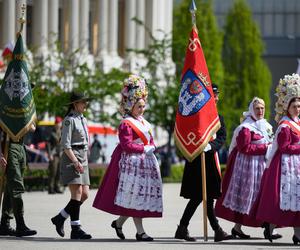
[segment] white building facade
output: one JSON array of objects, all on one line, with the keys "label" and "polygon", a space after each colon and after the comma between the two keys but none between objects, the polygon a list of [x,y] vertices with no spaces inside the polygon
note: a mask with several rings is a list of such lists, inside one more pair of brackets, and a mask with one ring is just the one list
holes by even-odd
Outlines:
[{"label": "white building facade", "polygon": [[137,24],[132,18],[136,18],[144,23],[157,39],[162,34],[159,30],[171,35],[172,25],[173,0],[0,0],[0,50],[3,49],[8,42],[14,42],[16,33],[19,29],[19,24],[18,19],[21,15],[21,9],[22,5],[26,4],[26,9],[25,13],[26,23],[23,30],[23,37],[27,48],[40,52],[50,51],[55,41],[59,41],[63,48],[64,52],[68,53],[78,49],[82,52],[90,55],[94,58],[95,62],[99,62],[105,72],[113,68],[123,68],[130,71],[134,67],[134,63],[139,59],[133,54],[127,52],[127,49],[143,49],[147,47],[151,41],[149,36],[143,26]]}]

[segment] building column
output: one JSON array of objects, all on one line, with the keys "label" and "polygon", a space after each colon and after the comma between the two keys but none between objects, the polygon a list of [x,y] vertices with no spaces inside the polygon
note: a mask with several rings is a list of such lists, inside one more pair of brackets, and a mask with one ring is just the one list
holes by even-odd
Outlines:
[{"label": "building column", "polygon": [[80,47],[84,53],[88,53],[89,51],[89,18],[90,4],[89,0],[80,0],[80,12],[79,31],[79,41]]},{"label": "building column", "polygon": [[69,17],[70,13],[69,8],[70,8],[69,4],[69,0],[62,0],[62,21],[61,38],[61,43],[63,47],[64,52],[67,52],[69,49],[69,39],[70,41],[69,34],[70,26],[69,22],[70,18]]},{"label": "building column", "polygon": [[[165,13],[165,27],[164,29],[168,39],[172,39],[172,34],[173,16],[173,0],[166,0]],[[171,46],[168,50],[168,59],[172,60],[172,49]]]},{"label": "building column", "polygon": [[4,0],[2,4],[3,4],[2,17],[3,30],[2,39],[2,44],[0,44],[0,47],[3,47],[11,41],[14,44],[15,39],[16,35],[15,27],[16,17],[15,19],[16,15],[15,10],[16,10],[15,1],[9,0]]},{"label": "building column", "polygon": [[165,11],[166,1],[162,1],[162,2],[157,0],[153,0],[153,14],[152,12],[154,22],[153,24],[153,28],[152,32],[156,39],[163,39],[164,35],[160,30],[165,31],[164,26],[165,28]]},{"label": "building column", "polygon": [[108,28],[109,26],[108,37],[108,49],[110,56],[118,56],[117,48],[118,46],[118,0],[110,0],[109,5],[109,15],[108,19],[109,23]]},{"label": "building column", "polygon": [[[126,49],[136,49],[137,27],[136,22],[131,19],[135,17],[136,17],[137,1],[135,0],[126,0],[125,4],[125,51],[127,50]],[[125,61],[124,66],[125,70],[129,71],[134,72],[136,67],[136,57],[134,52],[125,52]]]},{"label": "building column", "polygon": [[48,34],[49,46],[53,48],[55,45],[55,43],[58,39],[58,35],[59,29],[58,31],[59,21],[59,4],[58,0],[49,0],[48,3],[49,10],[48,11]]},{"label": "building column", "polygon": [[108,39],[108,0],[98,0],[97,3],[97,10],[98,16],[97,14],[98,31],[97,38],[98,36],[97,51],[97,55],[100,60],[107,55],[108,51],[107,43]]},{"label": "building column", "polygon": [[[21,16],[22,10],[21,6],[25,5],[26,7],[24,15],[26,22],[27,11],[27,1],[25,0],[17,0],[16,3],[15,16],[13,16],[14,19],[17,18],[17,21],[12,22],[15,23],[15,33],[17,33],[20,29],[20,25],[19,21],[18,21]],[[26,23],[23,25],[23,29],[22,34],[24,46],[28,46],[26,44]],[[11,1],[15,1],[13,0],[8,0]]]},{"label": "building column", "polygon": [[[131,19],[136,16],[136,0],[127,0],[125,8],[126,14],[125,36],[125,48],[128,49],[134,49],[136,46],[136,23],[132,20]],[[133,53],[129,53],[129,57],[131,54]]]},{"label": "building column", "polygon": [[137,19],[141,21],[144,24],[142,25],[137,24],[136,27],[136,48],[139,49],[144,49],[145,47],[145,27],[144,27],[146,20],[146,15],[145,4],[145,0],[138,0],[137,3],[137,9],[136,13]]},{"label": "building column", "polygon": [[171,35],[172,33],[173,17],[173,0],[166,0],[165,13],[165,32],[168,34],[166,35]]},{"label": "building column", "polygon": [[69,52],[71,52],[79,48],[79,5],[79,0],[71,0],[70,2],[69,0],[69,5],[70,9],[69,14]]},{"label": "building column", "polygon": [[[146,25],[149,29],[153,36],[155,36],[157,39],[156,34],[156,32],[158,28],[158,25],[157,25],[159,18],[160,14],[159,10],[160,6],[158,2],[158,0],[147,0],[146,3]],[[145,47],[147,48],[152,42],[151,37],[146,32],[145,39]],[[164,3],[160,4],[163,5],[163,4]]]},{"label": "building column", "polygon": [[44,53],[47,49],[48,35],[48,11],[47,13],[48,7],[48,0],[34,0],[33,5],[34,3],[33,9],[34,13],[33,14],[33,28],[34,32],[33,33],[33,44],[38,48],[39,52],[40,52]]},{"label": "building column", "polygon": [[103,63],[103,68],[104,72],[108,72],[113,68],[118,68],[122,67],[123,61],[124,60],[120,58],[118,54],[118,21],[119,13],[118,0],[110,0],[109,3],[109,8],[108,25],[109,29],[108,30],[108,50],[109,54],[108,54],[107,58],[104,58]]}]

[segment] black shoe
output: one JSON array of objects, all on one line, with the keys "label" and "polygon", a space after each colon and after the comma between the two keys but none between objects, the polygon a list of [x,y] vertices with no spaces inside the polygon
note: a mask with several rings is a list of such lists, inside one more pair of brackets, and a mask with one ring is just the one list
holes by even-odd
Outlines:
[{"label": "black shoe", "polygon": [[231,235],[229,235],[225,232],[224,232],[222,228],[218,228],[220,229],[215,230],[214,238],[214,242],[221,242],[219,241],[229,240],[233,238],[233,236]]},{"label": "black shoe", "polygon": [[125,239],[125,236],[122,231],[122,227],[117,227],[117,225],[116,220],[114,220],[111,225],[112,228],[114,228],[118,237],[123,240]]},{"label": "black shoe", "polygon": [[282,238],[282,235],[278,233],[274,233],[276,234],[272,234],[271,238],[272,236],[272,239],[276,240],[277,239]]},{"label": "black shoe", "polygon": [[187,241],[195,241],[197,240],[193,237],[191,237],[189,236],[189,232],[187,228],[187,227],[180,225],[179,224],[175,234],[175,238],[178,239],[183,239]]},{"label": "black shoe", "polygon": [[73,239],[90,239],[93,237],[89,234],[88,234],[82,230],[80,226],[72,226],[72,229],[70,238]]},{"label": "black shoe", "polygon": [[56,232],[62,237],[66,236],[65,235],[64,228],[64,223],[66,219],[67,218],[64,218],[59,212],[59,214],[52,218],[51,219],[52,223],[56,226]]},{"label": "black shoe", "polygon": [[37,234],[37,231],[35,230],[29,229],[26,225],[24,219],[24,217],[22,216],[17,216],[19,217],[15,217],[16,221],[16,235],[17,237],[30,236]]},{"label": "black shoe", "polygon": [[250,235],[244,234],[243,232],[239,232],[233,228],[232,227],[231,233],[234,238],[240,237],[238,238],[243,239],[250,239]]},{"label": "black shoe", "polygon": [[300,239],[296,238],[298,237],[296,236],[294,234],[292,239],[295,246],[296,245],[299,243],[300,243]]},{"label": "black shoe", "polygon": [[17,226],[16,231],[16,236],[19,237],[28,236],[32,236],[37,234],[37,231],[35,230],[30,229],[26,226],[25,226],[21,228],[18,228]]},{"label": "black shoe", "polygon": [[136,240],[139,241],[153,241],[153,238],[149,236],[143,237],[143,236],[147,234],[143,233],[140,234],[136,233]]},{"label": "black shoe", "polygon": [[11,227],[9,226],[11,225],[0,225],[0,236],[16,236],[16,230]]}]

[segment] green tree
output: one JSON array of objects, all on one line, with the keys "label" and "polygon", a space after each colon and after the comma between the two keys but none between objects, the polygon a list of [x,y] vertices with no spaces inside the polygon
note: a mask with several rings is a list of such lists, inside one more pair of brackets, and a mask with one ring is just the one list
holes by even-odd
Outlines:
[{"label": "green tree", "polygon": [[[206,61],[212,82],[222,85],[224,71],[223,68],[221,55],[222,49],[222,34],[219,30],[217,24],[216,19],[213,13],[212,4],[212,0],[196,0],[195,2],[197,7],[196,16],[196,22],[202,47],[205,55]],[[175,5],[173,13],[173,45],[172,47],[173,59],[176,64],[177,74],[180,75],[182,70],[189,36],[192,26],[189,8],[191,1],[189,0],[183,0],[179,5]]]},{"label": "green tree", "polygon": [[232,8],[229,12],[227,17],[224,31],[223,56],[223,60],[225,75],[223,88],[224,96],[220,102],[221,111],[224,115],[228,133],[228,143],[231,139],[231,136],[234,129],[238,124],[243,111],[247,109],[249,103],[254,96],[257,96],[264,99],[266,104],[266,110],[268,111],[270,102],[269,95],[271,84],[271,74],[266,64],[262,58],[264,48],[259,29],[252,17],[251,10],[244,0],[236,0]]},{"label": "green tree", "polygon": [[113,111],[105,108],[105,105],[114,106],[118,107],[119,99],[119,95],[122,85],[123,79],[128,76],[128,73],[117,69],[114,69],[108,73],[105,73],[97,67],[91,67],[83,60],[79,50],[67,55],[61,52],[61,48],[58,42],[53,52],[46,57],[38,59],[33,53],[35,59],[32,63],[30,71],[30,79],[35,85],[33,92],[36,104],[37,112],[39,119],[42,119],[45,113],[53,116],[57,115],[64,116],[67,109],[69,94],[73,88],[84,92],[89,96],[94,98],[88,110],[87,116],[95,122],[108,123],[116,126],[117,122],[117,108]]},{"label": "green tree", "polygon": [[166,165],[162,172],[163,177],[168,176],[170,173],[171,140],[172,141],[175,122],[175,118],[177,109],[179,90],[180,92],[180,81],[175,72],[175,66],[171,59],[172,41],[170,34],[167,34],[162,31],[162,38],[158,39],[154,37],[150,30],[140,21],[138,19],[134,18],[137,24],[143,25],[151,40],[151,42],[146,50],[131,50],[146,59],[146,63],[144,66],[140,66],[138,70],[140,75],[141,75],[147,79],[149,93],[148,102],[150,107],[149,111],[145,113],[146,118],[155,126],[158,126],[168,133],[167,148],[167,156],[170,156],[166,161]]}]

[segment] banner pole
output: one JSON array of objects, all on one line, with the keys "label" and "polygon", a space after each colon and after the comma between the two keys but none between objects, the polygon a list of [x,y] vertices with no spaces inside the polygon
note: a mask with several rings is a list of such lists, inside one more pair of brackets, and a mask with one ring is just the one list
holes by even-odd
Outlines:
[{"label": "banner pole", "polygon": [[202,194],[203,212],[203,227],[204,237],[204,241],[208,241],[207,226],[207,199],[206,182],[206,171],[205,158],[205,154],[203,151],[201,154],[201,164],[202,182]]}]

